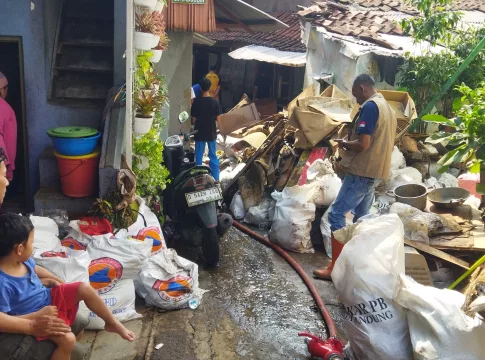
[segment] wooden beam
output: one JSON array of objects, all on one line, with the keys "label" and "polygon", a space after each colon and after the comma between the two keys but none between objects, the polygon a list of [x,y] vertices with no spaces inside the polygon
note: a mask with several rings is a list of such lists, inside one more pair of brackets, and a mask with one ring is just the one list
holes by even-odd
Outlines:
[{"label": "wooden beam", "polygon": [[242,19],[239,19],[232,14],[225,6],[221,4],[216,2],[215,5],[217,7],[227,16],[233,21],[238,24],[239,24],[241,28],[245,29],[246,31],[250,33],[254,33],[254,31],[247,25],[240,20]]},{"label": "wooden beam", "polygon": [[420,242],[408,240],[404,240],[405,244],[414,248],[418,250],[434,256],[451,263],[461,267],[467,270],[470,269],[470,264],[458,258],[451,255]]}]

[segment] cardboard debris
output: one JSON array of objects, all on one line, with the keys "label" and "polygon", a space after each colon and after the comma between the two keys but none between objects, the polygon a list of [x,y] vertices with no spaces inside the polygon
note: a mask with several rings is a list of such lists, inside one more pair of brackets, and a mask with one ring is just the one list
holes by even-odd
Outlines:
[{"label": "cardboard debris", "polygon": [[411,247],[405,246],[405,275],[409,276],[419,283],[426,286],[433,286],[433,282],[431,276],[428,265],[424,256],[418,253],[415,249]]},{"label": "cardboard debris", "polygon": [[341,125],[341,123],[333,120],[327,116],[313,111],[306,111],[296,107],[293,112],[292,116],[289,121],[289,124],[297,129],[295,148],[300,148],[302,149],[311,148],[315,146],[323,139],[331,134],[335,129]]},{"label": "cardboard debris", "polygon": [[335,85],[329,85],[320,95],[321,97],[325,97],[334,98],[338,99],[349,100],[347,96]]},{"label": "cardboard debris", "polygon": [[315,88],[313,84],[308,87],[301,92],[298,96],[289,103],[288,108],[288,117],[290,120],[294,109],[295,108],[296,108],[298,104],[298,100],[301,99],[311,96],[315,96]]},{"label": "cardboard debris", "polygon": [[260,121],[260,117],[255,105],[256,104],[251,104],[231,111],[231,112],[221,115],[218,124],[220,133],[224,136],[244,127],[254,124]]},{"label": "cardboard debris", "polygon": [[261,118],[265,118],[273,115],[277,113],[277,104],[276,100],[268,99],[270,100],[257,100],[253,103],[255,103],[257,109],[261,116]]}]

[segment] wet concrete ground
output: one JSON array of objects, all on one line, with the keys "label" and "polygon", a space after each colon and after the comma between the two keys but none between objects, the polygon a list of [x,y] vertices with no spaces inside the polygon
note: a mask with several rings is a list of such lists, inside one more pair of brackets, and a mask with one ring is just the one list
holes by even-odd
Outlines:
[{"label": "wet concrete ground", "polygon": [[[124,344],[115,337],[105,333],[88,333],[84,341],[92,350],[89,359],[127,359],[216,360],[245,359],[250,360],[309,359],[304,341],[296,335],[300,330],[325,335],[325,326],[306,287],[297,274],[286,262],[270,249],[243,234],[234,228],[221,240],[221,264],[218,269],[208,271],[200,268],[199,282],[202,289],[209,290],[198,309],[194,310],[189,309],[165,313],[144,309],[144,319],[130,322],[128,326],[140,333],[140,339],[134,344]],[[314,280],[316,285],[336,323],[342,339],[346,339],[341,320],[343,312],[332,283]],[[310,275],[315,267],[327,263],[328,259],[321,253],[311,254],[291,254]],[[197,260],[197,251],[181,249],[179,254],[192,260]],[[165,345],[159,350],[155,350],[154,346],[161,343]]]}]

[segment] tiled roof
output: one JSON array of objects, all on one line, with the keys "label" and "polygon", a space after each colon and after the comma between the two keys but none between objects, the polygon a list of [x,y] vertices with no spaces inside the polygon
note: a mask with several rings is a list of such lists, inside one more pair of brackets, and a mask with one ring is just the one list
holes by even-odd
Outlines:
[{"label": "tiled roof", "polygon": [[306,48],[301,39],[301,31],[299,18],[294,12],[288,11],[283,11],[281,12],[271,13],[271,15],[288,25],[288,28],[271,32],[260,32],[250,33],[243,31],[226,31],[222,29],[212,33],[208,33],[203,35],[220,44],[239,43],[250,45],[259,45],[274,48],[281,51],[306,52]]},{"label": "tiled roof", "polygon": [[[313,2],[317,4],[298,12],[301,18],[311,22],[318,26],[324,27],[329,32],[347,36],[351,36],[377,44],[384,47],[395,49],[392,45],[380,39],[378,34],[402,35],[402,30],[399,26],[397,20],[404,17],[416,16],[420,13],[404,0],[322,0]],[[454,0],[451,9],[455,11],[480,11],[485,12],[485,0]]]},{"label": "tiled roof", "polygon": [[[392,49],[396,49],[394,46],[379,38],[378,33],[397,35],[402,35],[402,30],[393,20],[386,18],[384,10],[396,12],[396,10],[389,5],[394,5],[396,9],[400,2],[388,0],[355,0],[367,4],[373,2],[368,10],[360,10],[367,8],[353,2],[349,7],[350,1],[342,0],[338,3],[329,1],[316,2],[317,5],[299,12],[298,14],[307,20],[318,26],[325,28],[329,32],[347,36],[351,36]],[[388,2],[387,8],[382,7],[384,2]]]},{"label": "tiled roof", "polygon": [[452,9],[458,11],[474,11],[474,10],[478,11],[485,12],[485,0],[454,0],[452,4]]}]

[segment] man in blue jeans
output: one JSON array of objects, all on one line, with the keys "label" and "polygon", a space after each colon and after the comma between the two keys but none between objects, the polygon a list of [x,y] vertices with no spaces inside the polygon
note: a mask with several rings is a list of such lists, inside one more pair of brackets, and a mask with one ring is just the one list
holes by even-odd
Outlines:
[{"label": "man in blue jeans", "polygon": [[339,165],[346,175],[339,193],[329,212],[329,221],[332,233],[332,261],[330,266],[314,270],[314,276],[321,279],[330,280],[333,267],[343,247],[333,236],[334,232],[346,226],[346,214],[352,210],[354,217],[354,222],[368,214],[374,199],[374,193],[377,179],[388,179],[390,175],[391,160],[397,125],[397,119],[394,111],[381,94],[377,93],[374,80],[368,74],[362,74],[355,78],[352,89],[352,93],[360,106],[359,111],[354,120],[347,140],[341,139],[337,141],[339,145],[341,158]]},{"label": "man in blue jeans", "polygon": [[191,111],[193,124],[195,122],[195,129],[197,132],[194,137],[195,139],[195,155],[196,165],[202,165],[203,156],[205,152],[206,144],[208,144],[211,173],[215,180],[219,182],[219,176],[220,172],[219,167],[219,160],[217,157],[216,150],[217,128],[216,123],[222,113],[222,109],[218,100],[212,97],[209,91],[212,85],[211,81],[207,79],[203,79],[200,84],[202,93],[202,96],[194,99]]}]

